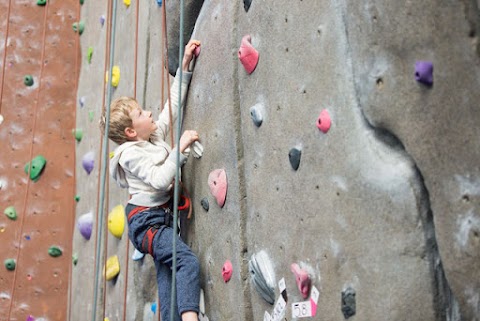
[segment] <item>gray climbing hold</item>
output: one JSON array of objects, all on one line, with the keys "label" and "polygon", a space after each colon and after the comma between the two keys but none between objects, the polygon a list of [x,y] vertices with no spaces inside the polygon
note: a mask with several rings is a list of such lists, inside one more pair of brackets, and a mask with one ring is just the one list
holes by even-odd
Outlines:
[{"label": "gray climbing hold", "polygon": [[195,158],[197,158],[197,159],[202,157],[204,149],[200,142],[196,141],[192,144],[192,153]]},{"label": "gray climbing hold", "polygon": [[347,319],[352,316],[355,315],[356,311],[356,300],[355,298],[356,294],[354,289],[350,287],[348,287],[348,288],[342,291],[342,307],[341,309],[345,319]]},{"label": "gray climbing hold", "polygon": [[262,116],[263,105],[259,103],[250,108],[250,114],[254,124],[258,127],[260,127],[263,121],[263,114]]},{"label": "gray climbing hold", "polygon": [[208,211],[209,209],[209,204],[208,199],[209,198],[205,197],[201,200],[201,204],[205,211]]},{"label": "gray climbing hold", "polygon": [[300,150],[296,148],[292,148],[289,153],[289,157],[290,163],[293,169],[296,170],[299,168],[300,161],[301,157],[301,150]]},{"label": "gray climbing hold", "polygon": [[274,304],[275,296],[274,290],[276,282],[274,273],[273,266],[267,254],[262,250],[256,254],[253,254],[249,262],[249,270],[251,277],[253,283],[257,291],[262,297],[265,300],[272,305]]}]

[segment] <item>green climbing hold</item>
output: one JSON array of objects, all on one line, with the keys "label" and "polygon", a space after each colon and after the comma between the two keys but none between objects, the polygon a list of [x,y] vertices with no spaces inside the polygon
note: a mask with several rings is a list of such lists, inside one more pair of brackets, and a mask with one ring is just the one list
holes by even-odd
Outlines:
[{"label": "green climbing hold", "polygon": [[16,266],[16,263],[14,259],[6,259],[4,262],[4,264],[7,270],[11,271],[15,270]]},{"label": "green climbing hold", "polygon": [[84,0],[80,0],[80,4],[83,5],[84,4]]},{"label": "green climbing hold", "polygon": [[76,253],[75,252],[72,256],[72,261],[74,265],[77,265],[78,261],[78,254]]},{"label": "green climbing hold", "polygon": [[93,47],[89,46],[91,47],[88,47],[87,52],[87,60],[90,65],[92,59],[93,53]]},{"label": "green climbing hold", "polygon": [[81,142],[81,141],[83,137],[83,130],[81,129],[76,129],[72,130],[72,131],[77,142]]},{"label": "green climbing hold", "polygon": [[48,1],[44,0],[37,0],[37,5],[42,6],[46,5],[46,2]]},{"label": "green climbing hold", "polygon": [[73,29],[75,32],[79,32],[80,36],[84,31],[85,27],[85,25],[84,21],[79,21],[81,22],[76,22],[72,24]]},{"label": "green climbing hold", "polygon": [[13,206],[9,206],[4,210],[4,214],[10,219],[12,220],[16,220],[17,218],[17,213],[14,207]]},{"label": "green climbing hold", "polygon": [[55,246],[51,246],[48,251],[49,255],[53,257],[58,257],[62,255],[62,251],[59,247]]},{"label": "green climbing hold", "polygon": [[78,202],[80,201],[80,196],[78,195],[75,196],[75,201]]},{"label": "green climbing hold", "polygon": [[27,86],[32,86],[34,84],[34,80],[32,76],[33,75],[25,75],[24,78],[24,84]]},{"label": "green climbing hold", "polygon": [[89,119],[91,123],[94,119],[94,113],[95,112],[91,111],[89,113]]},{"label": "green climbing hold", "polygon": [[[35,183],[40,177],[40,176],[44,169],[46,164],[46,160],[43,156],[39,155],[33,159],[31,163],[30,162],[25,165],[24,169],[26,174],[30,174],[30,179],[32,179]],[[31,166],[31,171],[30,169]]]}]

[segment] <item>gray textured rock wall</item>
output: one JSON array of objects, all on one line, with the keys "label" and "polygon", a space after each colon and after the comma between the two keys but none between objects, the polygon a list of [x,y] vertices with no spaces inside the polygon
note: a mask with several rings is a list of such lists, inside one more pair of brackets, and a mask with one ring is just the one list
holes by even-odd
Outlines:
[{"label": "gray textured rock wall", "polygon": [[[194,216],[188,223],[187,241],[201,259],[207,314],[210,320],[262,320],[265,312],[274,310],[254,289],[247,265],[252,255],[264,250],[272,261],[276,282],[285,277],[288,298],[286,320],[292,319],[291,303],[303,301],[289,266],[296,262],[311,273],[313,285],[320,291],[317,320],[342,320],[341,294],[348,286],[356,290],[356,320],[479,320],[479,220],[478,113],[479,58],[478,53],[478,4],[472,1],[429,1],[416,2],[372,1],[253,1],[247,13],[242,2],[204,1],[192,34],[202,42],[202,52],[196,62],[185,113],[184,128],[198,130],[205,150],[202,159],[190,159],[184,170],[184,182],[193,196]],[[135,95],[144,106],[158,114],[161,104],[161,10],[153,0],[139,4],[137,87],[134,75],[136,4],[127,8],[118,2],[115,61],[121,68],[121,82],[113,95]],[[119,254],[122,268],[116,283],[107,283],[106,315],[120,320],[123,312],[125,281],[127,285],[128,319],[153,320],[149,305],[156,300],[154,271],[150,257],[140,263],[128,261],[126,233],[120,241],[108,235],[108,255]],[[97,48],[92,64],[83,64],[78,95],[88,97],[86,108],[98,116],[102,100],[106,27],[100,28],[97,16],[107,13],[107,5],[88,1],[82,8],[82,16],[88,23],[82,39],[82,53],[92,44]],[[82,253],[74,274],[75,320],[80,320],[92,307],[79,302],[90,302],[93,285],[84,283],[84,276],[92,277],[93,242],[87,243],[76,234],[74,245]],[[242,37],[248,33],[261,56],[256,70],[248,76],[236,56]],[[206,184],[210,171],[224,168],[229,182],[225,207],[218,207]],[[417,59],[434,62],[434,84],[430,88],[415,81],[414,68]],[[77,162],[88,149],[98,149],[100,134],[84,115],[76,118],[92,134],[79,146]],[[110,183],[107,211],[128,199],[126,193]],[[331,130],[325,134],[316,129],[316,119],[324,108],[332,118]],[[77,175],[77,185],[93,196],[96,189],[95,178]],[[260,128],[253,125],[249,107],[263,105],[264,119]],[[291,168],[288,155],[294,146],[303,152],[298,170]],[[220,273],[227,258],[233,263],[233,278],[225,284]],[[95,206],[94,202],[78,206],[77,216]],[[203,211],[199,200],[207,196],[211,210]],[[169,45],[176,43],[169,35]],[[189,9],[194,1],[186,1]]]}]

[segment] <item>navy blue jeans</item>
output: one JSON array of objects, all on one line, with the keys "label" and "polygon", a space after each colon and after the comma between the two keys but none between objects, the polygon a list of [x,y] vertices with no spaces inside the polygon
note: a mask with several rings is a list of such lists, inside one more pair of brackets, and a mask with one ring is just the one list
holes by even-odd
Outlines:
[{"label": "navy blue jeans", "polygon": [[[176,269],[176,311],[174,320],[170,320],[173,250],[172,243],[174,232],[171,226],[169,216],[174,216],[161,206],[144,210],[133,216],[128,223],[128,235],[135,248],[143,253],[147,253],[145,236],[150,228],[154,226],[154,230],[158,229],[152,241],[152,255],[154,259],[156,269],[158,290],[162,320],[180,321],[182,313],[189,311],[199,312],[200,286],[199,282],[200,272],[199,260],[191,250],[181,239],[178,235],[175,235],[176,239],[177,262]],[[127,203],[126,210],[127,215],[138,206]]]}]

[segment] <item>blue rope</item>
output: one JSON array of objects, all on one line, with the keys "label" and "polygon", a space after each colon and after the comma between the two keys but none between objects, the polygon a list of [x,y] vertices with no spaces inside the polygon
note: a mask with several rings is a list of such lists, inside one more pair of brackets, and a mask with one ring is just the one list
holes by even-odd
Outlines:
[{"label": "blue rope", "polygon": [[178,210],[179,194],[180,176],[179,178],[180,166],[179,162],[180,156],[180,147],[179,140],[180,142],[181,121],[182,115],[181,111],[182,105],[182,88],[183,68],[181,67],[183,58],[183,30],[184,8],[184,1],[180,0],[180,25],[179,48],[179,66],[180,64],[179,73],[180,71],[179,80],[180,85],[179,87],[177,120],[176,143],[177,148],[176,152],[177,160],[175,177],[174,198],[174,217],[172,247],[173,251],[172,278],[171,300],[170,315],[170,321],[174,321],[174,313],[178,313],[175,308],[176,298],[176,279],[177,261],[176,244],[177,230]]},{"label": "blue rope", "polygon": [[96,321],[97,306],[97,302],[100,268],[100,257],[103,231],[105,190],[106,180],[107,163],[109,159],[108,156],[108,140],[110,112],[110,107],[112,96],[112,85],[111,87],[114,52],[115,29],[116,23],[116,16],[117,0],[112,0],[112,20],[110,40],[110,47],[108,87],[107,96],[105,128],[103,143],[102,155],[103,163],[102,162],[100,189],[101,188],[99,204],[99,214],[97,217],[98,222],[97,239],[96,258],[95,275],[94,296],[92,316],[92,321]]}]

